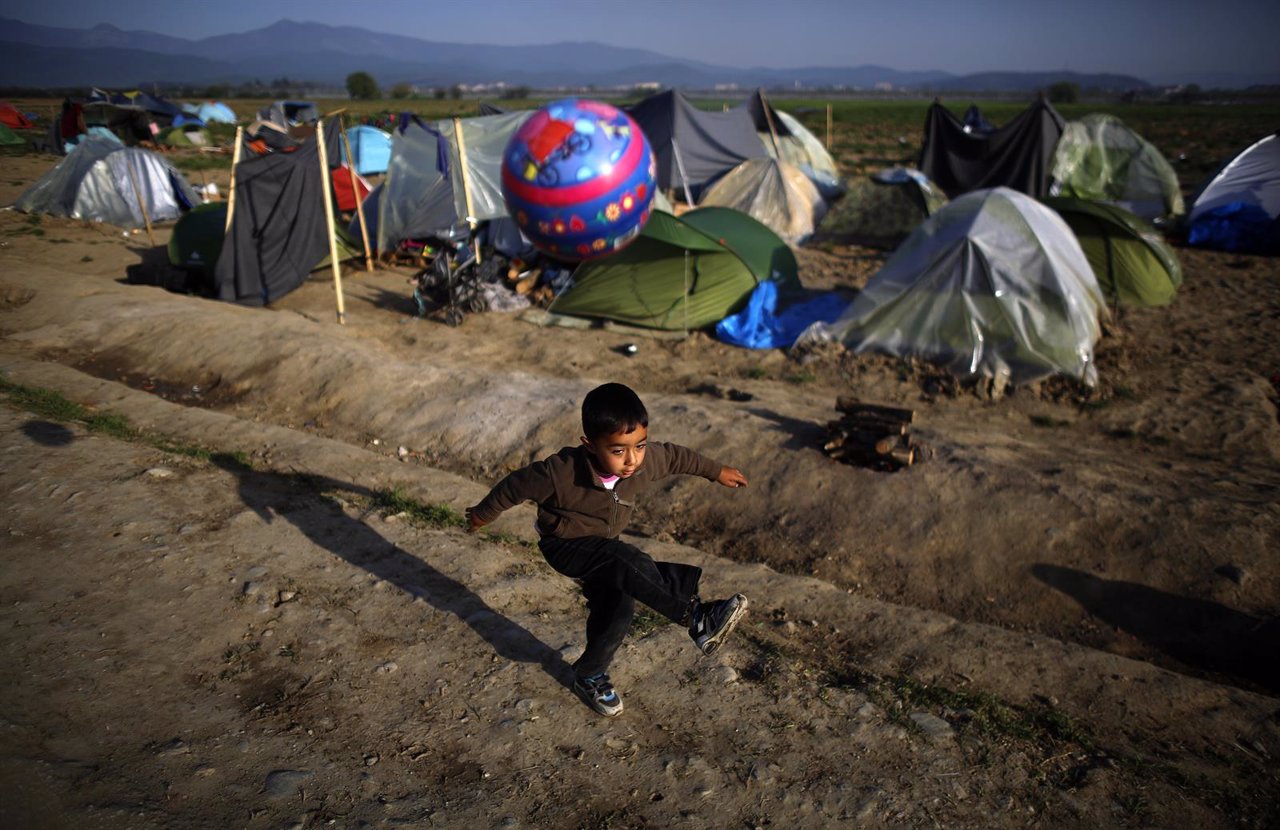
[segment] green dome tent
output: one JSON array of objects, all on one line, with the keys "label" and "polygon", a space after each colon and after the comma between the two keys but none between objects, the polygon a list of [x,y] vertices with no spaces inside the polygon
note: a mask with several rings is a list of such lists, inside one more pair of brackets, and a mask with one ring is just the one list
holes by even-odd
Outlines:
[{"label": "green dome tent", "polygon": [[1176,172],[1156,148],[1114,116],[1094,113],[1066,124],[1054,154],[1050,195],[1113,202],[1148,220],[1183,214],[1185,209]]},{"label": "green dome tent", "polygon": [[800,341],[842,340],[857,352],[875,351],[902,357],[917,356],[943,366],[959,377],[980,376],[1023,384],[1061,372],[1094,383],[1093,347],[1100,335],[1099,314],[1105,310],[1102,294],[1083,251],[1065,222],[1049,208],[1025,195],[1004,187],[971,192],[952,201],[909,236],[834,323],[810,326]]},{"label": "green dome tent", "polygon": [[1161,306],[1171,304],[1182,281],[1180,264],[1174,252],[1148,223],[1137,216],[1115,205],[1062,197],[1050,197],[1043,201],[1062,216],[1075,234],[1106,297],[1119,304],[1134,306]]},{"label": "green dome tent", "polygon": [[669,330],[696,329],[709,326],[740,309],[758,283],[772,278],[785,290],[799,288],[796,259],[786,244],[765,226],[745,214],[726,208],[711,207],[692,210],[680,217],[654,210],[639,237],[622,251],[602,259],[583,263],[574,274],[574,285],[554,301],[549,310],[555,313],[603,318],[643,327]]}]

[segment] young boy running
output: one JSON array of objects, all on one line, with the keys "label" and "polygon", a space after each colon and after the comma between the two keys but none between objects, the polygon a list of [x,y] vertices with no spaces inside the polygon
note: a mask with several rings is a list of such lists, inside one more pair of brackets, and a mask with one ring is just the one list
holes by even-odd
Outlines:
[{"label": "young boy running", "polygon": [[662,480],[677,474],[697,475],[728,487],[745,487],[748,481],[739,470],[721,465],[682,445],[648,442],[648,414],[637,394],[623,384],[609,383],[590,391],[582,402],[583,435],[580,446],[564,448],[552,456],[509,474],[479,503],[467,510],[470,532],[489,523],[505,511],[529,499],[538,505],[536,526],[540,536],[539,547],[547,562],[559,573],[580,580],[588,608],[585,651],[574,665],[574,691],[599,714],[612,717],[622,713],[623,705],[606,672],[631,625],[636,599],[688,630],[697,648],[706,655],[716,650],[746,612],[749,601],[741,593],[720,601],[703,602],[696,596],[702,569],[690,565],[654,561],[646,552],[617,539],[630,520],[636,497]]}]

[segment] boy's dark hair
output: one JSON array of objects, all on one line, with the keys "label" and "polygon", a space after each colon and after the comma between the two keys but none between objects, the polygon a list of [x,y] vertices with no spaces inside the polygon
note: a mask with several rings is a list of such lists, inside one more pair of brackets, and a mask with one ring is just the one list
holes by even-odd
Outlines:
[{"label": "boy's dark hair", "polygon": [[640,427],[648,427],[648,416],[646,408],[636,393],[627,386],[617,383],[607,383],[593,389],[585,397],[582,404],[582,420],[585,437],[590,440],[619,432],[629,433]]}]

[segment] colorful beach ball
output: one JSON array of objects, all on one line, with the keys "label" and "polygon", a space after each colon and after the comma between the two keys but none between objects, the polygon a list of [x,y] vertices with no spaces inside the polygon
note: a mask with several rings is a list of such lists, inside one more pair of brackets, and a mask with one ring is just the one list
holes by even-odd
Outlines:
[{"label": "colorful beach ball", "polygon": [[647,138],[632,118],[614,106],[593,100],[569,98],[547,104],[532,115],[508,141],[502,165],[502,187],[506,205],[527,238],[541,251],[560,260],[579,261],[604,257],[623,248],[637,236],[648,219],[655,185],[655,163]]}]

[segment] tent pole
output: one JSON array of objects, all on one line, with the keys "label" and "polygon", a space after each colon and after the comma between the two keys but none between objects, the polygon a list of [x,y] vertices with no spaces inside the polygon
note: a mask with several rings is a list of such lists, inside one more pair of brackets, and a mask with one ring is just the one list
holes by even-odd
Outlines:
[{"label": "tent pole", "polygon": [[681,177],[686,202],[690,207],[694,207],[694,200],[692,199],[691,192],[684,166],[678,143],[673,136],[671,140],[674,155],[676,160],[678,171]]},{"label": "tent pole", "polygon": [[236,170],[241,158],[243,130],[243,126],[237,126],[235,137],[231,176],[228,189],[226,222],[224,233],[230,233],[235,204],[236,180]]},{"label": "tent pole", "polygon": [[782,155],[780,151],[778,135],[772,117],[770,110],[770,106],[765,95],[763,88],[759,88],[758,93],[769,129],[775,153],[775,158],[782,162]]},{"label": "tent pole", "polygon": [[[454,117],[453,122],[458,150],[465,204],[467,214],[466,218],[473,235],[477,225],[474,215],[465,143],[461,121],[460,117]],[[481,252],[478,238],[473,238],[475,261],[478,266],[481,262]]]},{"label": "tent pole", "polygon": [[132,158],[128,155],[126,150],[126,163],[133,188],[144,222],[150,243],[152,247],[156,246],[156,242],[143,195],[140,188],[138,178],[134,167]]},{"label": "tent pole", "polygon": [[365,217],[357,183],[357,175],[355,167],[355,161],[342,118],[339,115],[339,125],[346,154],[351,182],[352,189],[356,204],[356,210],[361,232],[365,256],[366,272],[373,272],[372,260]]},{"label": "tent pole", "polygon": [[337,320],[340,325],[345,325],[345,310],[342,290],[341,273],[335,236],[336,230],[333,215],[331,185],[323,127],[323,119],[318,119],[316,126],[316,134],[315,139],[318,143],[318,154],[322,177],[324,202],[331,262],[335,287]]}]

